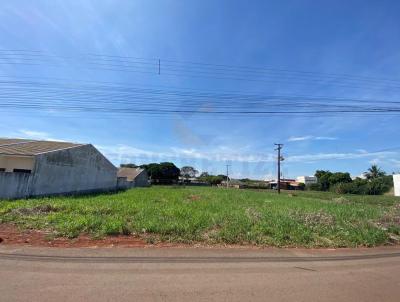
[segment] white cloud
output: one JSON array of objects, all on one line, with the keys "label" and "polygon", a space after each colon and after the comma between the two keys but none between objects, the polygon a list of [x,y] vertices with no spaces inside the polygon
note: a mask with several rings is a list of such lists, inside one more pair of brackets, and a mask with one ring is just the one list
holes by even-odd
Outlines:
[{"label": "white cloud", "polygon": [[384,157],[395,154],[395,152],[351,152],[349,153],[327,153],[307,154],[290,156],[285,159],[289,162],[312,162],[324,160],[342,160],[355,159],[373,157],[381,156]]},{"label": "white cloud", "polygon": [[35,131],[23,129],[17,131],[26,138],[37,139],[44,140],[48,140],[50,136],[49,133],[45,132]]},{"label": "white cloud", "polygon": [[51,134],[46,132],[26,129],[20,129],[15,132],[11,133],[5,136],[9,137],[25,139],[39,140],[52,141],[66,141],[59,139],[53,138]]},{"label": "white cloud", "polygon": [[[188,161],[186,160],[197,161],[231,162],[252,163],[268,163],[276,161],[276,153],[270,153],[240,152],[235,152],[231,149],[223,146],[210,150],[204,151],[193,148],[189,149],[173,147],[164,149],[161,151],[147,150],[133,147],[126,145],[119,145],[115,146],[99,146],[98,148],[108,157],[113,161],[118,163],[130,161],[153,162],[157,162],[169,160],[174,161]],[[389,160],[388,157],[398,153],[394,152],[368,152],[364,150],[359,150],[354,152],[340,153],[326,153],[304,154],[293,155],[285,157],[285,162],[290,163],[311,163],[321,161],[348,160],[366,158],[370,160],[383,159]],[[393,159],[392,163],[397,164]]]},{"label": "white cloud", "polygon": [[396,159],[389,159],[389,163],[390,161],[396,168],[400,168],[400,160]]},{"label": "white cloud", "polygon": [[293,136],[287,139],[287,141],[291,142],[298,141],[302,141],[309,140],[313,139],[313,136],[307,136],[293,137]]},{"label": "white cloud", "polygon": [[295,137],[293,136],[287,139],[288,142],[302,141],[313,140],[335,140],[338,138],[334,137],[322,136],[318,136],[306,135],[308,136],[303,136]]},{"label": "white cloud", "polygon": [[210,151],[201,151],[193,148],[189,149],[172,147],[159,152],[146,150],[125,145],[120,145],[116,146],[98,146],[98,148],[112,160],[115,161],[120,162],[138,159],[146,159],[149,161],[159,161],[175,159],[182,159],[205,160],[210,161],[225,162],[229,161],[234,162],[245,162],[249,163],[266,162],[270,162],[274,161],[275,155],[273,154],[256,154],[258,153],[248,154],[231,152],[230,149],[222,146]]}]

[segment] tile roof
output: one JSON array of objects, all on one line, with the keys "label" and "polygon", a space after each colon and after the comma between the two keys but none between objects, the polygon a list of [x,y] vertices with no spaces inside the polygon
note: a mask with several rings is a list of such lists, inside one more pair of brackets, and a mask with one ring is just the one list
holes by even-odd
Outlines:
[{"label": "tile roof", "polygon": [[39,154],[51,152],[64,149],[80,146],[83,144],[78,144],[67,142],[46,141],[42,141],[25,139],[20,139],[0,138],[0,154],[11,155],[33,156]]},{"label": "tile roof", "polygon": [[130,168],[122,167],[124,168],[119,168],[117,176],[120,177],[126,177],[128,181],[133,181],[140,173],[144,171],[144,169],[138,168]]}]

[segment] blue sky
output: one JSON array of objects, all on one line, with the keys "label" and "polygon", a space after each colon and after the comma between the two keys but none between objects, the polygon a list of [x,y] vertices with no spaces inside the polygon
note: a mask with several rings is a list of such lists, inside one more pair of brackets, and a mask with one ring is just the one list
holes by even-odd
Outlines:
[{"label": "blue sky", "polygon": [[[4,53],[0,55],[0,78],[8,80],[32,79],[37,81],[76,85],[89,82],[118,84],[128,87],[206,91],[217,93],[306,96],[336,98],[350,98],[397,102],[400,89],[393,84],[400,80],[400,3],[395,1],[163,1],[21,1],[3,1],[0,5],[0,50],[34,50],[64,58],[63,64],[5,64]],[[370,115],[350,114],[293,116],[271,115],[236,117],[219,115],[205,116],[200,113],[177,113],[166,116],[132,115],[116,115],[92,112],[66,112],[51,109],[18,109],[1,106],[8,98],[4,93],[0,101],[0,136],[65,140],[92,143],[105,153],[116,165],[122,162],[144,163],[172,160],[179,166],[192,165],[201,171],[224,174],[226,162],[230,164],[233,177],[267,178],[276,173],[274,142],[284,143],[283,176],[312,175],[316,169],[328,169],[332,171],[348,171],[357,176],[375,162],[389,173],[400,170],[399,115]],[[247,66],[272,70],[270,81],[260,81],[254,72],[248,80],[243,80],[181,74],[169,75],[165,70],[168,60],[237,66]],[[157,65],[149,74],[116,70],[98,70],[80,57],[95,54],[134,58],[147,58],[151,63],[161,59],[161,75],[157,74]],[[352,75],[364,80],[355,83],[344,76],[333,81],[330,75]],[[215,105],[212,99],[198,105],[199,112]],[[293,79],[291,71],[300,71]],[[228,101],[223,106],[231,107],[233,103]],[[240,106],[251,106],[243,101]]]}]

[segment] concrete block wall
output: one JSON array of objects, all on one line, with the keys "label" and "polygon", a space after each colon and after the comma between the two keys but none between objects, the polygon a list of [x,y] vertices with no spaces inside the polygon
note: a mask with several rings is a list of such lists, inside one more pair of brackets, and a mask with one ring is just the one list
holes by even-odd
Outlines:
[{"label": "concrete block wall", "polygon": [[118,177],[117,184],[118,191],[119,190],[126,190],[135,187],[135,182],[133,181],[128,181],[126,177]]},{"label": "concrete block wall", "polygon": [[136,177],[134,182],[136,187],[148,187],[149,185],[149,179],[148,174],[146,170],[144,170]]},{"label": "concrete block wall", "polygon": [[43,154],[36,157],[36,164],[31,187],[31,195],[36,196],[54,194],[109,191],[116,190],[117,182],[117,168],[110,162],[95,148],[91,145],[84,145],[77,147]]},{"label": "concrete block wall", "polygon": [[18,173],[0,172],[0,198],[8,199],[15,198],[21,198],[25,197],[29,195],[31,180],[31,174],[25,173]]},{"label": "concrete block wall", "polygon": [[84,145],[76,147],[47,153],[35,156],[35,166],[31,174],[25,173],[16,173],[0,172],[0,199],[7,199],[20,198],[34,196],[81,193],[113,191],[117,190],[117,168],[94,147],[91,145]]}]

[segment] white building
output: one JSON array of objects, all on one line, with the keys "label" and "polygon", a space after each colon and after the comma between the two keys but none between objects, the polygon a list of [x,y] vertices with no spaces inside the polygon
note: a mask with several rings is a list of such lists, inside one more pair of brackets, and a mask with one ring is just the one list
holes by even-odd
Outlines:
[{"label": "white building", "polygon": [[394,189],[394,195],[396,196],[400,196],[400,174],[395,174],[397,175],[393,175]]},{"label": "white building", "polygon": [[298,176],[296,180],[296,181],[300,183],[304,183],[306,185],[314,184],[317,183],[317,177],[313,176]]}]

